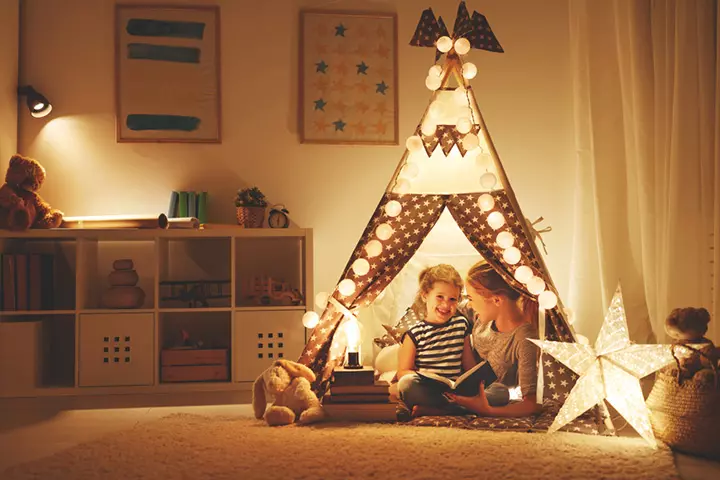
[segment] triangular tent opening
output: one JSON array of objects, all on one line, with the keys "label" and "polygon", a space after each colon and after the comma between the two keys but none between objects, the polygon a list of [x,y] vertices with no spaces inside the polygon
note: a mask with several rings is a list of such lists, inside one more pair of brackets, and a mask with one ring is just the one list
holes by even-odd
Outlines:
[{"label": "triangular tent opening", "polygon": [[[541,305],[540,337],[560,341],[574,341],[574,335],[548,270],[535,242],[536,233],[523,214],[501,162],[468,81],[476,67],[457,54],[454,48],[448,51],[442,64],[432,66],[427,83],[433,91],[430,101],[386,189],[353,252],[328,303],[311,333],[299,361],[310,367],[318,375],[314,388],[318,394],[324,393],[333,370],[344,362],[347,341],[343,326],[362,309],[370,306],[412,258],[445,211],[451,218],[475,250],[513,287]],[[538,393],[547,397],[563,402],[578,377],[552,357],[542,353]],[[432,10],[425,10],[419,28],[434,21]],[[433,46],[438,38],[436,31],[435,37],[416,34],[413,40],[429,37]],[[457,16],[469,18],[463,1]]]}]

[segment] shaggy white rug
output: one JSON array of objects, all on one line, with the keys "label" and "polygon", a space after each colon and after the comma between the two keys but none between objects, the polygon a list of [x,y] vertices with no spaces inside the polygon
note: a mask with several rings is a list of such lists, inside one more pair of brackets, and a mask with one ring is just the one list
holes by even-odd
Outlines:
[{"label": "shaggy white rug", "polygon": [[313,426],[268,427],[263,422],[243,417],[228,418],[175,414],[92,442],[76,446],[46,458],[11,468],[0,474],[3,480],[28,479],[264,479],[414,479],[539,479],[546,480],[583,479],[654,480],[679,479],[671,452],[666,448],[651,449],[639,438],[593,436],[569,433],[520,433],[382,424],[352,424],[326,423]]}]

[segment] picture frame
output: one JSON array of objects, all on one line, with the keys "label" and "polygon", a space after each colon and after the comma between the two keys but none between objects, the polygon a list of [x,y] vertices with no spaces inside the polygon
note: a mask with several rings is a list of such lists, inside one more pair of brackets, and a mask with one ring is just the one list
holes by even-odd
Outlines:
[{"label": "picture frame", "polygon": [[176,142],[221,143],[220,25],[219,6],[117,4],[115,8],[115,80],[116,142]]},{"label": "picture frame", "polygon": [[299,46],[299,134],[301,143],[338,144],[398,145],[399,137],[398,112],[398,61],[397,16],[394,12],[360,12],[304,9],[300,11]]}]

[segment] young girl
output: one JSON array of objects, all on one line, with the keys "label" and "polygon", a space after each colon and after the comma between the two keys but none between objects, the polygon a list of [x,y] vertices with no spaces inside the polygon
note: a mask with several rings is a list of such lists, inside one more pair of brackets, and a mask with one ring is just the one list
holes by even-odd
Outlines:
[{"label": "young girl", "polygon": [[[478,314],[472,335],[474,349],[481,358],[488,360],[498,378],[486,392],[482,385],[476,397],[463,397],[449,395],[450,400],[470,411],[485,416],[526,416],[537,412],[540,407],[536,402],[539,348],[527,338],[538,338],[536,325],[537,313],[537,303],[524,297],[505,282],[503,278],[488,264],[481,260],[469,270],[466,282],[466,288],[472,308]],[[513,387],[519,385],[522,393],[522,402],[509,403],[508,387]],[[500,401],[504,393],[505,400]]]},{"label": "young girl", "polygon": [[471,329],[469,321],[461,315],[457,315],[457,307],[463,285],[462,279],[457,271],[450,265],[440,264],[424,269],[419,276],[419,290],[413,307],[426,311],[425,319],[411,327],[403,336],[399,353],[397,393],[400,398],[407,407],[412,410],[413,416],[434,413],[441,414],[438,410],[452,406],[433,383],[422,380],[417,374],[418,370],[428,371],[454,380],[469,366],[475,365],[469,339]]}]

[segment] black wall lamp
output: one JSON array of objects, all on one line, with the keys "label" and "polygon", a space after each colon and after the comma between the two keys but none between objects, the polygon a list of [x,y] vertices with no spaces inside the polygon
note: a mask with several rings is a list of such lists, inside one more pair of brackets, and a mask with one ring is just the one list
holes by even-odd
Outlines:
[{"label": "black wall lamp", "polygon": [[29,86],[22,86],[18,88],[18,96],[26,96],[26,102],[32,116],[36,118],[46,117],[52,110],[52,106],[47,98],[35,90],[32,86],[28,85]]}]

